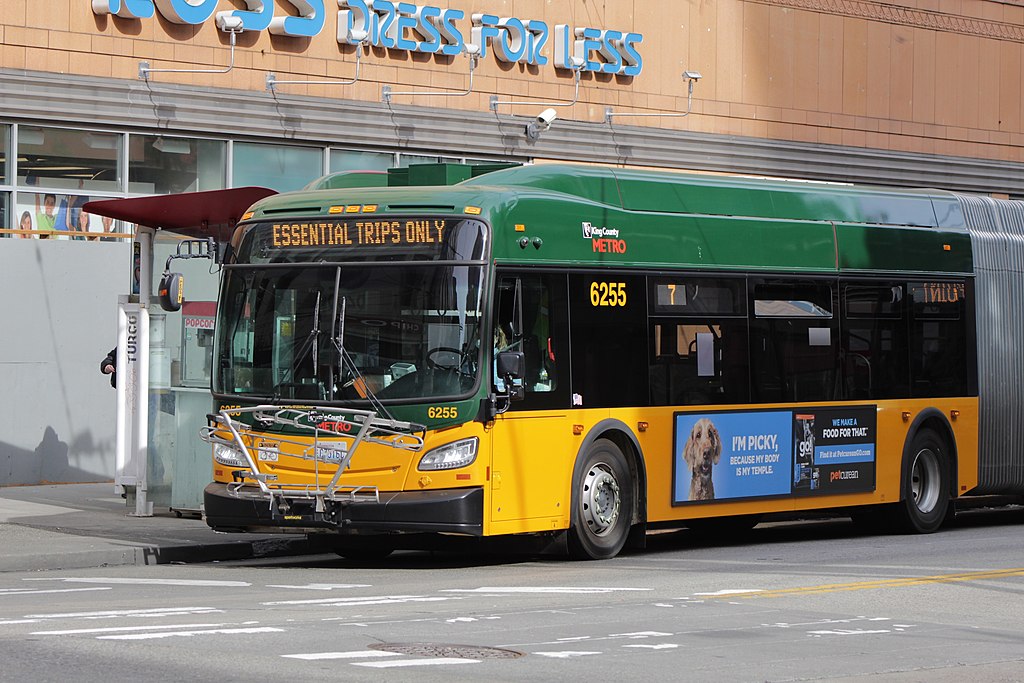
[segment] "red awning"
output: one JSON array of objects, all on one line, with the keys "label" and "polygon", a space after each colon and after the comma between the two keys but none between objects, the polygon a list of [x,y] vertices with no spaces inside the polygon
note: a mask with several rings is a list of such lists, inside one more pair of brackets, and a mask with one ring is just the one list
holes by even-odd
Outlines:
[{"label": "red awning", "polygon": [[218,242],[229,240],[236,224],[247,209],[256,202],[278,192],[264,187],[243,187],[221,190],[123,199],[90,201],[83,206],[88,213],[109,217],[152,228],[168,230],[191,238],[202,238],[213,236]]}]

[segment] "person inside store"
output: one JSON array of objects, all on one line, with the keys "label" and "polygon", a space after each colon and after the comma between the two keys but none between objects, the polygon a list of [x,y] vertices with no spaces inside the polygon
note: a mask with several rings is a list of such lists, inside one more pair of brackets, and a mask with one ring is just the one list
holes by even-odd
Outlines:
[{"label": "person inside store", "polygon": [[[20,218],[19,225],[19,229],[23,231],[32,231],[33,229],[32,217],[29,211],[24,211]],[[29,239],[33,236],[31,232],[21,232],[18,237]]]},{"label": "person inside store", "polygon": [[42,207],[40,207],[40,194],[35,194],[36,212],[36,221],[37,229],[49,232],[39,234],[39,239],[46,239],[51,236],[47,233],[55,230],[56,218],[54,211],[56,204],[56,194],[48,193],[42,196]]}]

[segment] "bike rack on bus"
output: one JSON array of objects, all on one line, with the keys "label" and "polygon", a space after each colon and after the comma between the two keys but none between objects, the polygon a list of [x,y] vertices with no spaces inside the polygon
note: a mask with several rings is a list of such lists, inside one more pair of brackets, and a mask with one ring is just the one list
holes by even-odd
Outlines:
[{"label": "bike rack on bus", "polygon": [[[415,452],[423,448],[425,425],[380,417],[376,411],[348,409],[261,405],[256,407],[227,409],[207,416],[210,424],[200,429],[199,438],[212,445],[222,445],[238,451],[244,459],[249,471],[238,470],[241,480],[228,485],[229,492],[242,497],[252,496],[241,491],[247,480],[255,480],[260,490],[259,497],[267,496],[272,511],[277,502],[286,503],[288,497],[314,499],[316,512],[325,512],[324,501],[379,502],[379,492],[376,486],[345,486],[338,483],[361,443],[373,443]],[[298,456],[313,461],[315,484],[303,486],[272,483],[271,477],[261,471],[256,461],[264,441],[272,441],[279,449],[281,444],[292,444],[300,447]],[[250,413],[254,423],[263,428],[286,427],[313,433],[313,444],[270,432],[256,431],[253,426],[232,417]],[[329,465],[326,452],[344,444],[345,449],[329,482],[321,487],[321,465]],[[330,441],[320,441],[325,436]]]}]

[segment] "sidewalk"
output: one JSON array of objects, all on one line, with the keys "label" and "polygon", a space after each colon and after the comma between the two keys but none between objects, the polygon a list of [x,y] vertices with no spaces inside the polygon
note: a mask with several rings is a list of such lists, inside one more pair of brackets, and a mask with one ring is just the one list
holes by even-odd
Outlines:
[{"label": "sidewalk", "polygon": [[170,511],[156,511],[153,517],[132,517],[124,499],[115,493],[113,483],[0,487],[0,571],[28,571],[85,568],[114,565],[141,565],[200,562],[320,553],[304,536],[287,535],[223,534],[212,531],[202,519],[186,517],[180,518]]}]

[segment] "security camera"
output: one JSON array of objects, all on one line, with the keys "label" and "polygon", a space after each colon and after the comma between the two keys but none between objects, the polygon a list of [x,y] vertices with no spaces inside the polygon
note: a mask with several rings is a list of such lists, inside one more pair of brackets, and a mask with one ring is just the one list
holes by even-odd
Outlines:
[{"label": "security camera", "polygon": [[557,111],[553,108],[547,108],[537,115],[536,120],[537,124],[547,130],[557,118]]},{"label": "security camera", "polygon": [[529,140],[537,140],[541,133],[545,132],[550,129],[551,125],[557,118],[557,114],[556,110],[552,108],[547,108],[537,115],[536,119],[528,124],[525,131],[526,135]]},{"label": "security camera", "polygon": [[231,33],[236,33],[244,30],[242,18],[230,12],[222,12],[217,15],[216,24],[221,31]]}]

